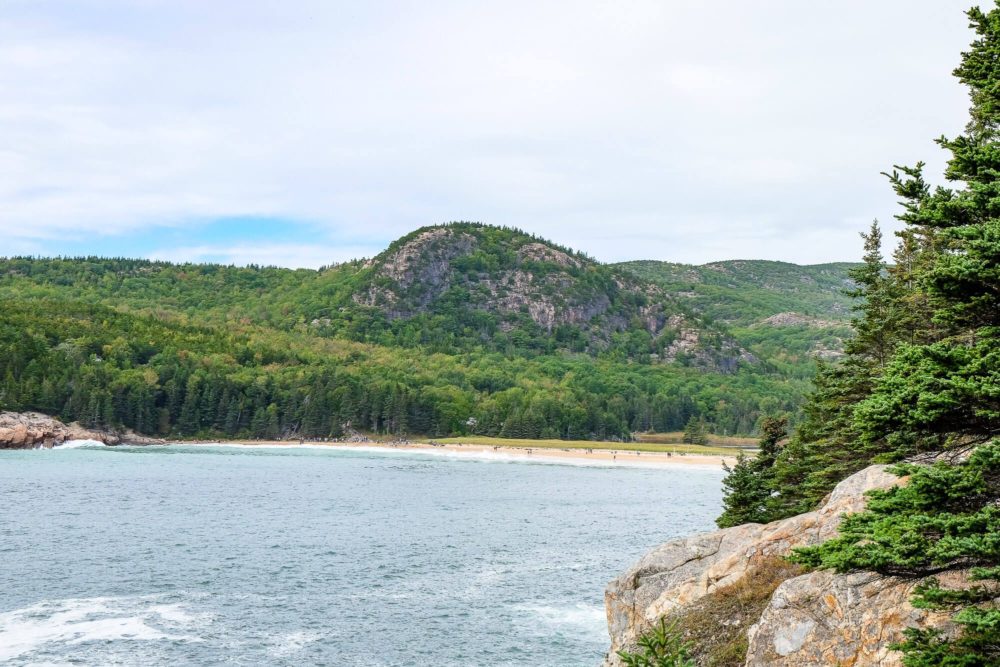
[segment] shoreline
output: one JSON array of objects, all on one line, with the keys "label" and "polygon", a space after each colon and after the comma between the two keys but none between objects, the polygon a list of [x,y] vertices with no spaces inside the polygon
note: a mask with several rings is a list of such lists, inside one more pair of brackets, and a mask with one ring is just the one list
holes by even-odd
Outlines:
[{"label": "shoreline", "polygon": [[521,446],[464,444],[460,443],[435,444],[410,442],[406,443],[364,442],[281,441],[237,440],[188,441],[167,441],[163,445],[192,446],[231,446],[281,448],[325,448],[361,451],[390,451],[447,456],[518,462],[531,461],[609,466],[658,468],[699,466],[720,469],[723,463],[732,466],[737,462],[735,456],[684,453],[642,452],[624,450],[552,448],[536,448]]}]

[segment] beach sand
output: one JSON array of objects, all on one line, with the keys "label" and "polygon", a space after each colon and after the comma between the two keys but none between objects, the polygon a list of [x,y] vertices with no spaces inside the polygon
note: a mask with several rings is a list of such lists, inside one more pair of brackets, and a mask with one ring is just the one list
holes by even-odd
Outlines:
[{"label": "beach sand", "polygon": [[425,443],[390,443],[375,441],[363,442],[277,441],[240,440],[236,441],[180,441],[170,444],[187,445],[225,445],[283,447],[327,447],[350,450],[388,450],[485,459],[508,459],[514,461],[538,460],[542,462],[645,467],[675,467],[697,466],[719,468],[725,463],[730,466],[736,463],[736,456],[655,452],[639,452],[623,450],[594,449],[590,450],[547,447],[535,448],[522,446],[486,445],[453,443],[432,445]]}]

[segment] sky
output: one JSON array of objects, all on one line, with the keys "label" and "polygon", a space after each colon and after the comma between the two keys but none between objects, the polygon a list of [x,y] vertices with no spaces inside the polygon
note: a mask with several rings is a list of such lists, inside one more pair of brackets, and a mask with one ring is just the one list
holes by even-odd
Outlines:
[{"label": "sky", "polygon": [[861,254],[859,234],[874,218],[891,231],[898,208],[882,171],[924,159],[931,177],[940,174],[945,158],[933,139],[962,131],[968,96],[950,74],[971,39],[964,12],[969,0],[718,0],[412,1],[258,0],[0,0],[0,255],[97,255],[313,267],[376,254],[395,238],[421,226],[462,219],[518,227],[605,260],[654,259],[693,263],[727,259],[769,259],[803,263],[856,260]]}]

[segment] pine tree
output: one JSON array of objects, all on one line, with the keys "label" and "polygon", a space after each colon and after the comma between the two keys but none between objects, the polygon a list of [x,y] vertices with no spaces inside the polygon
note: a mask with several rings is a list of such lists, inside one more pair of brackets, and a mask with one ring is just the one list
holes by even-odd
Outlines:
[{"label": "pine tree", "polygon": [[859,316],[854,318],[852,322],[855,334],[846,347],[847,354],[853,356],[855,361],[863,361],[872,367],[873,372],[877,372],[884,367],[897,344],[900,300],[895,281],[889,274],[881,250],[883,236],[877,222],[873,222],[867,234],[861,233],[864,244],[863,263],[848,273],[857,287],[849,293],[857,299]]},{"label": "pine tree", "polygon": [[796,433],[775,464],[770,508],[773,518],[809,511],[843,478],[861,469],[886,453],[889,447],[883,440],[863,441],[853,416],[857,406],[871,395],[875,383],[885,371],[896,349],[908,334],[903,316],[908,291],[886,264],[881,252],[882,235],[877,223],[872,223],[868,233],[861,234],[864,245],[863,263],[850,273],[856,287],[849,292],[856,300],[855,316],[852,322],[857,335],[845,344],[845,358],[835,365],[820,365],[814,383],[814,390],[803,409],[804,418]]},{"label": "pine tree", "polygon": [[727,475],[723,482],[724,490],[723,513],[716,521],[717,525],[722,528],[749,523],[764,523],[771,520],[773,511],[771,505],[774,471],[774,465],[780,451],[780,443],[787,433],[787,418],[766,417],[762,420],[758,454],[751,458],[740,452],[736,465],[731,468],[724,464]]},{"label": "pine tree", "polygon": [[200,401],[200,382],[197,376],[193,375],[188,378],[181,408],[179,414],[178,423],[178,427],[183,434],[192,434],[197,433],[200,427],[199,409]]},{"label": "pine tree", "polygon": [[[822,545],[801,550],[797,558],[804,564],[834,568],[839,571],[870,570],[903,577],[931,577],[915,588],[915,607],[951,609],[962,632],[948,637],[931,628],[910,628],[899,645],[906,667],[1000,664],[1000,512],[1000,442],[983,445],[1000,435],[1000,177],[1000,1],[989,13],[973,7],[967,14],[978,37],[954,73],[970,90],[972,106],[965,133],[953,139],[940,138],[938,143],[952,154],[944,176],[959,187],[932,189],[922,175],[923,165],[897,168],[889,177],[905,208],[899,218],[909,226],[902,236],[894,276],[913,290],[898,303],[918,307],[920,315],[900,318],[906,325],[890,358],[873,377],[871,390],[850,413],[859,438],[858,451],[898,457],[926,450],[976,448],[966,464],[900,465],[894,472],[910,477],[905,485],[870,493],[866,511],[847,517],[840,527],[840,536]],[[962,568],[977,585],[955,589],[943,589],[933,577],[939,571]],[[918,316],[927,317],[929,324],[918,324]]]},{"label": "pine tree", "polygon": [[916,278],[930,305],[935,332],[932,340],[903,346],[892,361],[871,396],[858,410],[858,423],[866,442],[875,442],[891,432],[891,444],[901,452],[982,443],[1000,434],[1000,268],[1000,152],[1000,8],[986,13],[975,7],[967,13],[978,37],[954,73],[969,88],[972,102],[971,119],[964,134],[953,139],[939,138],[938,143],[952,154],[944,176],[960,187],[931,189],[922,175],[923,164],[908,168],[898,167],[890,178],[905,207],[899,218],[914,230],[933,239],[938,250]]},{"label": "pine tree", "polygon": [[703,418],[692,416],[688,421],[684,430],[682,441],[686,444],[706,445],[708,440],[707,427]]}]

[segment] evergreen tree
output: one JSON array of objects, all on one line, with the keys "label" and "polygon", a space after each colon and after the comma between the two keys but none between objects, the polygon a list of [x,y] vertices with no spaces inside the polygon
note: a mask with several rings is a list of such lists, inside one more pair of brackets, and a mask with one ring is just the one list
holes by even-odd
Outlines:
[{"label": "evergreen tree", "polygon": [[898,339],[900,297],[894,277],[890,275],[881,252],[883,236],[877,222],[873,222],[867,234],[861,233],[864,244],[863,263],[848,273],[857,287],[848,293],[857,299],[859,315],[853,319],[854,336],[848,343],[845,350],[854,363],[863,363],[870,367],[869,373],[878,373],[886,364],[896,346]]},{"label": "evergreen tree", "polygon": [[[859,440],[856,451],[896,458],[923,451],[976,448],[967,463],[897,466],[895,473],[910,476],[906,485],[870,493],[866,511],[846,517],[835,540],[799,551],[799,562],[841,570],[872,570],[890,575],[926,578],[915,590],[913,602],[916,607],[953,609],[962,633],[948,637],[931,628],[910,629],[899,646],[906,667],[1000,665],[1000,506],[1000,443],[986,444],[1000,435],[1000,177],[1000,6],[988,12],[973,8],[967,13],[977,37],[954,74],[971,89],[971,119],[962,136],[937,142],[952,154],[944,176],[958,187],[932,189],[922,175],[923,164],[898,168],[889,177],[905,208],[899,218],[908,224],[896,255],[895,280],[913,287],[897,304],[913,306],[929,321],[922,325],[912,313],[899,319],[906,323],[889,358],[871,378],[871,389],[850,413]],[[932,576],[942,570],[970,568],[971,587],[944,589]]]},{"label": "evergreen tree", "polygon": [[975,7],[967,13],[978,37],[954,73],[970,89],[972,105],[965,133],[953,139],[939,138],[938,143],[952,154],[944,176],[960,187],[931,189],[922,175],[922,164],[893,172],[891,181],[905,208],[899,218],[926,236],[932,236],[938,249],[926,269],[918,275],[920,289],[927,295],[936,335],[930,341],[904,345],[890,364],[869,399],[859,407],[857,421],[866,442],[875,442],[889,434],[890,445],[902,452],[981,443],[1000,434],[1000,312],[1000,179],[996,178],[1000,162],[1000,8],[986,13]]},{"label": "evergreen tree", "polygon": [[885,370],[901,340],[909,335],[904,326],[905,300],[909,292],[896,274],[887,267],[881,252],[882,235],[877,223],[873,223],[868,233],[861,234],[864,245],[863,264],[850,272],[856,286],[849,292],[856,300],[854,324],[856,335],[845,346],[845,358],[835,365],[821,365],[814,381],[814,390],[803,409],[804,418],[796,433],[775,464],[771,490],[774,496],[770,503],[773,518],[810,511],[840,480],[885,455],[887,447],[883,441],[863,441],[854,419],[854,412],[858,405],[870,396],[875,383]]},{"label": "evergreen tree", "polygon": [[771,505],[774,472],[773,468],[780,450],[780,442],[787,434],[787,418],[766,417],[762,420],[758,454],[751,458],[740,452],[736,465],[731,468],[724,464],[727,475],[723,482],[724,490],[723,513],[716,521],[717,525],[722,528],[749,523],[765,523],[771,519],[773,512]]},{"label": "evergreen tree", "polygon": [[707,427],[703,418],[692,416],[685,426],[682,441],[687,444],[706,445],[708,440]]}]

